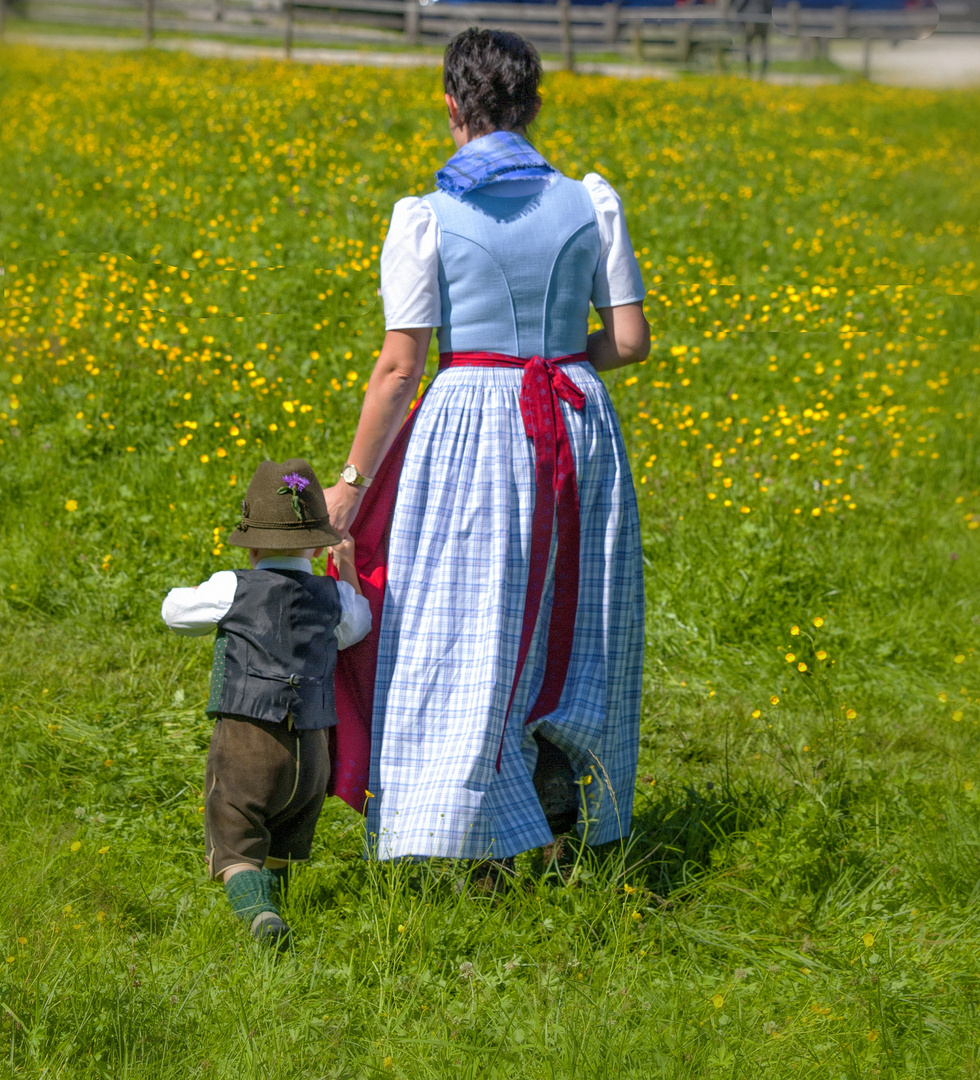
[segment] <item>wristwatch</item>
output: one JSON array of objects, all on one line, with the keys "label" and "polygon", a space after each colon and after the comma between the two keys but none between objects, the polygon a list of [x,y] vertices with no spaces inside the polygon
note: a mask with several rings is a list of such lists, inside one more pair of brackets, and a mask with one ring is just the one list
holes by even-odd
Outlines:
[{"label": "wristwatch", "polygon": [[369,487],[373,480],[373,477],[368,477],[360,474],[355,466],[351,463],[347,463],[342,470],[340,475],[342,480],[348,484],[355,487]]}]

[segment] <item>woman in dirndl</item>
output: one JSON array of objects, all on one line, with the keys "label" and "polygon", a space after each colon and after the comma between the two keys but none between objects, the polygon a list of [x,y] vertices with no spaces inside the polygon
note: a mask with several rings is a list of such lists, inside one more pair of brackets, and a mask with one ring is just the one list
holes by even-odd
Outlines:
[{"label": "woman in dirndl", "polygon": [[[359,571],[375,617],[371,636],[345,652],[338,667],[335,793],[366,812],[370,852],[380,859],[433,856],[501,860],[550,843],[570,805],[580,833],[593,845],[617,839],[629,832],[636,767],[644,637],[642,560],[635,493],[617,417],[598,374],[646,358],[650,333],[641,307],[645,292],[618,195],[597,173],[576,181],[561,174],[536,151],[524,134],[539,109],[540,62],[535,47],[514,33],[470,30],[458,36],[446,49],[444,78],[450,130],[458,151],[436,175],[436,192],[396,202],[380,261],[387,335],[366,391],[359,423],[342,479],[325,493],[333,525],[355,536]],[[438,332],[440,367],[416,409],[402,422],[420,384],[433,328]],[[603,327],[588,333],[590,302]]]}]

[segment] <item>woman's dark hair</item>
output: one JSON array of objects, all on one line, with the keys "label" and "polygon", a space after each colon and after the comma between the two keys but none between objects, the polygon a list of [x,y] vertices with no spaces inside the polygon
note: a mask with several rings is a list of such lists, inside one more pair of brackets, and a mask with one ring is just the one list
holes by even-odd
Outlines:
[{"label": "woman's dark hair", "polygon": [[499,130],[524,129],[533,119],[540,100],[537,91],[542,72],[539,54],[533,45],[518,34],[506,31],[469,28],[455,37],[445,49],[443,79],[445,91],[454,98],[459,108],[458,123],[465,126],[476,136]]}]

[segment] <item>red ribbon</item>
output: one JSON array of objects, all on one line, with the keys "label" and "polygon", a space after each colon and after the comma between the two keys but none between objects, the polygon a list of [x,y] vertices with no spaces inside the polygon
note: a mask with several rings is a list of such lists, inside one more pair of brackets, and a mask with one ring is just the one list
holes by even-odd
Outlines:
[{"label": "red ribbon", "polygon": [[[578,593],[580,534],[579,504],[574,459],[559,400],[564,400],[579,411],[585,406],[585,394],[560,369],[559,365],[587,361],[585,352],[549,360],[539,357],[525,359],[497,353],[447,353],[440,355],[440,370],[461,366],[524,368],[519,399],[525,430],[535,447],[535,507],[532,520],[530,560],[518,657],[504,721],[505,730],[539,614],[550,553],[553,526],[558,523],[554,594],[549,623],[547,657],[542,686],[525,722],[529,723],[557,709],[571,657]],[[338,720],[332,738],[332,792],[357,810],[364,810],[367,796],[374,689],[384,594],[387,580],[388,542],[400,473],[421,398],[397,435],[363,500],[350,532],[355,541],[356,568],[372,613],[372,631],[359,643],[339,652],[335,675],[335,695]],[[495,768],[500,771],[504,735],[503,730]],[[331,564],[327,573],[337,576]]]}]

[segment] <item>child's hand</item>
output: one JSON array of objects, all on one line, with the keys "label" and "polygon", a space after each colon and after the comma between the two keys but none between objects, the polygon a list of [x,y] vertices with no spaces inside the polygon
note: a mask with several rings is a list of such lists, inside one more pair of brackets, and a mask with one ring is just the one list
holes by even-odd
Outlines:
[{"label": "child's hand", "polygon": [[361,590],[354,560],[355,552],[354,541],[349,537],[338,544],[327,549],[337,571],[339,580],[343,581],[352,586],[359,595]]},{"label": "child's hand", "polygon": [[358,572],[354,565],[354,541],[350,537],[327,549],[337,569],[337,577],[342,581],[346,581],[356,594],[361,592],[361,583],[358,579]]},{"label": "child's hand", "polygon": [[347,537],[338,544],[328,548],[328,552],[339,570],[344,564],[354,566],[355,548],[353,538]]}]

